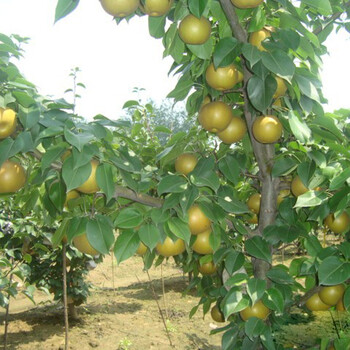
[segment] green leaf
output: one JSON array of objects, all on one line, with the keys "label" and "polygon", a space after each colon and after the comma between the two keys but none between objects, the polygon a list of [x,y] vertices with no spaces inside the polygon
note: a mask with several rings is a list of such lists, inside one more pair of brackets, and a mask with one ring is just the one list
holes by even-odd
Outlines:
[{"label": "green leaf", "polygon": [[237,342],[237,334],[238,332],[236,328],[231,328],[223,334],[221,342],[221,346],[222,350],[230,350],[235,349]]},{"label": "green leaf", "polygon": [[199,191],[197,187],[193,186],[189,186],[182,194],[181,198],[180,199],[180,203],[183,213],[185,214],[192,205],[196,199],[199,195]]},{"label": "green leaf", "polygon": [[188,74],[184,74],[179,80],[176,85],[174,89],[167,95],[167,98],[174,98],[176,102],[177,101],[181,101],[185,99],[192,88],[193,86],[193,82],[190,75]]},{"label": "green leaf", "polygon": [[219,67],[224,67],[229,65],[234,62],[235,58],[239,55],[238,49],[237,51],[238,41],[233,37],[227,37],[222,39],[215,45],[215,49],[213,55],[213,61],[215,69]]},{"label": "green leaf", "polygon": [[56,6],[55,15],[55,23],[59,20],[71,13],[78,5],[79,4],[79,0],[58,0],[58,2]]},{"label": "green leaf", "polygon": [[259,6],[255,8],[251,14],[251,18],[249,22],[249,26],[247,30],[248,33],[256,32],[257,31],[264,27],[266,24],[266,18],[265,9],[261,6]]},{"label": "green leaf", "polygon": [[115,192],[115,185],[113,179],[113,166],[109,164],[105,163],[99,165],[96,172],[96,176],[97,184],[105,194],[108,203],[113,197]]},{"label": "green leaf", "polygon": [[240,214],[248,213],[250,211],[245,203],[241,202],[235,198],[226,196],[227,197],[221,198],[223,197],[218,197],[218,203],[225,211],[229,213]]},{"label": "green leaf", "polygon": [[311,207],[320,205],[328,199],[328,197],[326,193],[317,191],[309,191],[299,196],[298,197],[296,204],[295,203],[294,208],[305,207]]},{"label": "green leaf", "polygon": [[67,228],[67,234],[68,242],[71,242],[72,239],[77,236],[86,233],[86,228],[88,220],[88,218],[86,217],[72,217],[69,222],[69,224]]},{"label": "green leaf", "polygon": [[350,263],[341,261],[338,257],[334,256],[330,256],[323,260],[320,265],[318,271],[319,283],[323,285],[334,285],[339,284],[345,282],[349,278],[350,274]]},{"label": "green leaf", "polygon": [[231,251],[227,256],[225,260],[225,267],[228,273],[231,275],[235,272],[239,270],[243,265],[245,261],[245,259],[244,255],[240,252],[236,251]]},{"label": "green leaf", "polygon": [[294,135],[300,142],[305,143],[309,142],[311,138],[311,131],[310,129],[304,121],[292,111],[290,110],[288,113],[289,123],[291,130]]},{"label": "green leaf", "polygon": [[270,225],[266,227],[265,228],[263,232],[265,239],[271,244],[275,244],[281,241],[281,242],[286,243],[290,243],[294,241],[294,240],[305,233],[305,230],[302,225],[300,228],[297,224],[291,225],[282,225],[278,224],[280,225]]},{"label": "green leaf", "polygon": [[181,219],[175,217],[171,218],[170,218],[168,222],[168,226],[170,230],[174,235],[183,240],[188,244],[189,244],[191,236],[191,232],[190,232],[188,224],[184,223]]},{"label": "green leaf", "polygon": [[133,208],[125,208],[120,211],[115,221],[115,226],[119,228],[125,229],[137,227],[138,226],[142,223],[143,219],[142,215],[140,212]]},{"label": "green leaf", "polygon": [[270,52],[262,52],[262,61],[265,67],[277,75],[285,79],[290,83],[295,71],[295,67],[293,62],[291,58],[287,54],[281,50],[274,50]]},{"label": "green leaf", "polygon": [[332,14],[332,7],[330,2],[328,1],[330,0],[302,0],[302,3],[309,6],[313,8],[321,14],[327,16]]},{"label": "green leaf", "polygon": [[153,16],[148,16],[148,22],[149,32],[151,36],[157,39],[162,38],[164,35],[165,33],[164,26],[165,28],[166,16],[159,16],[161,17]]},{"label": "green leaf", "polygon": [[238,161],[231,155],[228,154],[220,160],[218,165],[220,170],[227,180],[231,181],[232,183],[236,185],[239,181],[240,177],[240,169]]},{"label": "green leaf", "polygon": [[83,133],[76,134],[71,131],[67,128],[65,128],[64,133],[65,139],[66,139],[68,143],[75,147],[81,152],[83,148],[85,145],[90,143],[94,138],[93,134],[87,133]]},{"label": "green leaf", "polygon": [[121,169],[119,169],[119,173],[121,176],[126,185],[126,186],[130,188],[136,192],[137,192],[138,188],[138,183],[135,181],[130,173]]},{"label": "green leaf", "polygon": [[263,238],[259,236],[256,236],[249,239],[245,242],[245,248],[248,254],[256,258],[266,261],[271,264],[272,260],[269,244]]},{"label": "green leaf", "polygon": [[185,178],[183,176],[173,175],[168,175],[163,178],[160,182],[157,189],[158,195],[161,195],[165,193],[180,193],[186,190],[187,186],[187,182]]},{"label": "green leaf", "polygon": [[160,232],[156,226],[148,223],[149,224],[142,225],[138,232],[139,237],[144,244],[151,250],[153,250],[157,244],[161,239],[161,235]]},{"label": "green leaf", "polygon": [[211,58],[214,46],[214,40],[211,36],[211,38],[201,45],[191,45],[187,44],[187,46],[192,53],[199,58],[205,60],[207,60]]},{"label": "green leaf", "polygon": [[110,218],[100,215],[96,215],[94,219],[89,220],[86,227],[88,240],[93,248],[94,248],[98,251],[103,254],[108,254],[111,247],[114,241],[114,235],[113,231],[112,224],[109,219]]},{"label": "green leaf", "polygon": [[318,255],[322,250],[323,249],[317,237],[313,235],[309,235],[306,240],[304,244],[308,254],[312,257],[314,257]]},{"label": "green leaf", "polygon": [[272,336],[272,332],[270,327],[266,327],[264,333],[260,335],[260,337],[261,341],[265,348],[265,349],[272,350],[276,350],[275,342],[274,341],[274,337]]},{"label": "green leaf", "polygon": [[346,310],[349,311],[350,309],[350,288],[349,285],[345,291],[343,298],[343,303]]},{"label": "green leaf", "polygon": [[248,280],[247,287],[247,292],[250,298],[251,298],[252,304],[254,304],[259,300],[260,300],[264,293],[265,293],[266,287],[267,285],[265,280],[263,280],[255,278],[252,278]]},{"label": "green leaf", "polygon": [[60,154],[61,155],[64,148],[61,146],[54,146],[56,147],[52,147],[44,153],[42,158],[41,161],[41,169],[44,170],[51,166],[53,162],[54,162],[59,159]]},{"label": "green leaf", "polygon": [[209,171],[202,172],[201,175],[197,175],[193,172],[190,176],[191,181],[197,186],[200,187],[206,186],[212,188],[216,193],[220,186],[220,180],[217,174],[214,170],[207,170]]},{"label": "green leaf", "polygon": [[61,223],[60,225],[52,237],[51,240],[53,247],[57,247],[61,242],[63,238],[67,233],[67,232],[70,222],[68,218],[65,218]]},{"label": "green leaf", "polygon": [[302,93],[311,99],[320,102],[320,98],[317,89],[310,79],[309,78],[302,75],[297,74],[296,76],[295,74],[295,79]]},{"label": "green leaf", "polygon": [[242,51],[243,54],[246,59],[250,62],[251,66],[254,66],[261,58],[261,51],[258,50],[257,47],[254,46],[250,44],[246,43],[247,44],[243,44]]},{"label": "green leaf", "polygon": [[318,115],[311,123],[314,125],[316,125],[328,131],[334,135],[339,141],[343,141],[343,136],[342,132],[337,126],[335,122],[335,119],[328,115],[322,115],[324,116]]},{"label": "green leaf", "polygon": [[40,117],[40,113],[39,109],[36,108],[30,111],[26,114],[25,123],[24,127],[27,129],[29,129],[31,128],[38,123]]},{"label": "green leaf", "polygon": [[295,30],[291,29],[283,29],[278,31],[278,32],[280,39],[280,43],[287,49],[291,49],[295,51],[298,49],[300,42],[300,35]]},{"label": "green leaf", "polygon": [[74,167],[74,164],[73,157],[68,157],[64,162],[62,168],[62,176],[67,188],[67,192],[78,187],[84,183],[89,177],[91,173],[92,168],[90,163],[88,163],[80,167]]},{"label": "green leaf", "polygon": [[22,146],[16,142],[11,138],[7,138],[0,142],[0,167],[3,163],[3,162],[15,155],[19,152],[21,151]]},{"label": "green leaf", "polygon": [[310,183],[311,178],[314,176],[316,169],[316,163],[312,160],[310,161],[305,161],[300,164],[299,165],[297,171],[298,174],[300,178],[303,183],[309,185]]},{"label": "green leaf", "polygon": [[122,108],[125,109],[127,109],[131,107],[140,106],[140,105],[139,101],[134,100],[130,100],[126,102],[125,102]]},{"label": "green leaf", "polygon": [[273,96],[277,88],[277,83],[275,79],[270,75],[268,75],[265,80],[264,80],[257,76],[253,76],[249,79],[247,89],[249,98],[253,106],[259,111],[264,112],[271,104]]},{"label": "green leaf", "polygon": [[278,289],[274,288],[270,288],[266,291],[266,295],[263,299],[264,304],[270,309],[276,311],[280,313],[283,313],[284,307],[284,298],[282,294]]},{"label": "green leaf", "polygon": [[15,98],[16,98],[17,102],[23,106],[23,107],[28,108],[36,103],[34,99],[25,92],[21,91],[13,91],[12,93]]},{"label": "green leaf", "polygon": [[140,243],[139,238],[137,232],[131,230],[128,230],[124,231],[118,236],[114,246],[114,254],[116,258],[118,264],[122,263],[121,262],[126,260],[135,254],[137,250]]},{"label": "green leaf", "polygon": [[238,288],[232,287],[228,292],[220,305],[224,314],[225,319],[227,319],[231,314],[236,313],[244,309],[249,306],[249,301],[248,296],[242,294],[242,293]]},{"label": "green leaf", "polygon": [[188,3],[189,9],[192,14],[198,18],[200,18],[205,10],[208,3],[208,0],[200,0],[202,1],[194,0],[189,0]]},{"label": "green leaf", "polygon": [[34,146],[32,135],[29,131],[26,131],[22,132],[16,137],[14,145],[14,150],[22,152],[26,152],[33,151],[35,147]]},{"label": "green leaf", "polygon": [[294,284],[294,280],[288,273],[284,268],[278,266],[270,269],[267,273],[267,277],[274,282],[278,284]]},{"label": "green leaf", "polygon": [[272,176],[274,177],[285,176],[289,174],[293,171],[295,170],[299,163],[296,159],[287,155],[285,157],[277,159],[274,164],[272,170]]},{"label": "green leaf", "polygon": [[66,195],[65,194],[65,188],[64,184],[60,181],[55,181],[50,184],[49,189],[49,197],[51,201],[55,206],[57,210],[62,211],[65,200]]},{"label": "green leaf", "polygon": [[245,332],[248,337],[253,341],[254,341],[254,337],[255,338],[264,332],[267,326],[265,324],[261,319],[254,317],[252,317],[247,320],[244,325],[245,327]]},{"label": "green leaf", "polygon": [[152,209],[151,210],[151,216],[150,214],[152,221],[156,224],[163,223],[169,219],[170,215],[169,211],[163,211],[162,209],[158,208],[154,208]]}]

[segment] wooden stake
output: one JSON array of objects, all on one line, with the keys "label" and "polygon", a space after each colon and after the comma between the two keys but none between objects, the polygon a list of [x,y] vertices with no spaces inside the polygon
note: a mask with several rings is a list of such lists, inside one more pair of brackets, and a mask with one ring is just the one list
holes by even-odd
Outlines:
[{"label": "wooden stake", "polygon": [[166,323],[163,313],[160,307],[159,303],[157,299],[157,295],[156,295],[154,287],[148,271],[147,269],[146,271],[150,284],[152,292],[158,308],[158,310],[161,316],[162,320],[166,332],[167,338],[168,336],[169,343],[172,348],[175,348],[171,340],[170,334],[168,329]]},{"label": "wooden stake", "polygon": [[63,293],[64,311],[65,331],[65,350],[68,350],[69,339],[68,335],[69,327],[68,313],[67,292],[67,285],[66,256],[66,245],[64,242],[63,245],[62,251],[63,257]]}]

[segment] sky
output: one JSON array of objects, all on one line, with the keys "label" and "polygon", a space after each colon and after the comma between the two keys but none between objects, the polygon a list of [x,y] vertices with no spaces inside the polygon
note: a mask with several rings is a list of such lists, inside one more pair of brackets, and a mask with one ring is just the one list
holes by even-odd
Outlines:
[{"label": "sky", "polygon": [[[147,25],[147,17],[133,17],[129,23],[125,21],[117,25],[110,15],[104,12],[98,0],[82,0],[76,10],[67,17],[54,24],[54,14],[57,0],[0,0],[0,32],[8,35],[13,33],[31,38],[29,45],[25,45],[25,57],[17,64],[28,80],[37,85],[41,94],[62,97],[66,89],[72,88],[72,81],[69,75],[71,68],[78,67],[82,70],[77,79],[87,87],[79,91],[82,97],[78,102],[76,111],[87,119],[91,119],[95,115],[100,113],[112,119],[118,118],[122,113],[122,106],[128,99],[151,98],[159,102],[176,86],[177,77],[168,77],[168,72],[172,62],[171,58],[162,59],[163,49],[161,40],[150,37]],[[329,38],[326,44],[330,54],[323,57],[324,65],[322,76],[325,97],[330,101],[325,108],[328,112],[340,108],[350,108],[350,100],[347,87],[350,80],[350,34],[342,31]],[[147,89],[141,94],[132,93],[135,87]],[[70,96],[66,95],[67,100],[71,102]]]}]

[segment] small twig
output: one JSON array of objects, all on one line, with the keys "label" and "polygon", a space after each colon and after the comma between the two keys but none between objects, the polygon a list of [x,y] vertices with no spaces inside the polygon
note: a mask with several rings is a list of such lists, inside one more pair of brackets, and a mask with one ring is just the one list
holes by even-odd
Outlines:
[{"label": "small twig", "polygon": [[163,261],[161,264],[161,275],[162,287],[163,299],[166,316],[166,319],[169,319],[169,317],[168,313],[166,300],[165,287],[163,272]]},{"label": "small twig", "polygon": [[335,321],[331,310],[329,310],[330,316],[331,314],[332,321],[338,337],[339,340],[340,338],[340,336],[337,325]]},{"label": "small twig", "polygon": [[112,271],[112,285],[113,291],[115,294],[115,285],[114,270],[114,256],[113,251],[111,255]]},{"label": "small twig", "polygon": [[160,313],[165,330],[169,341],[170,346],[173,348],[175,348],[171,340],[170,334],[168,329],[166,323],[163,313],[160,307],[159,303],[157,299],[157,295],[156,295],[152,280],[151,279],[148,270],[146,270],[147,275],[148,277],[152,292],[158,308],[159,313]]},{"label": "small twig", "polygon": [[222,94],[237,93],[241,93],[243,92],[243,88],[238,88],[240,89],[230,89],[222,91]]},{"label": "small twig", "polygon": [[[313,33],[313,34],[317,35],[321,33],[324,30],[331,24],[335,22],[336,20],[340,18],[340,16],[344,13],[346,13],[346,10],[344,11],[335,12],[332,16],[329,17],[329,21],[323,28],[322,25],[321,25],[314,30]],[[350,1],[344,3],[344,7],[346,8],[350,7]]]},{"label": "small twig", "polygon": [[11,269],[4,274],[2,278],[4,278],[8,276],[10,273],[11,275],[10,279],[12,276],[12,272],[17,268],[15,267],[19,267],[17,266],[24,261],[20,260],[11,268]]},{"label": "small twig", "polygon": [[[4,350],[8,349],[7,348],[8,334],[9,316],[9,312],[10,300],[11,296],[9,292],[8,294],[8,302],[6,306],[5,321],[4,339]],[[12,282],[13,276],[13,274],[11,273],[9,281],[9,282],[10,287]]]},{"label": "small twig", "polygon": [[245,172],[243,175],[247,177],[249,177],[255,179],[261,180],[261,177],[258,175],[256,175]]},{"label": "small twig", "polygon": [[305,304],[310,297],[316,293],[318,293],[321,288],[320,286],[315,286],[306,293],[303,296],[299,301],[298,306],[301,307]]},{"label": "small twig", "polygon": [[67,285],[66,256],[66,245],[64,242],[63,245],[62,251],[63,257],[63,293],[64,311],[65,331],[65,350],[68,350],[69,339],[68,336],[69,325],[68,314],[67,290]]}]

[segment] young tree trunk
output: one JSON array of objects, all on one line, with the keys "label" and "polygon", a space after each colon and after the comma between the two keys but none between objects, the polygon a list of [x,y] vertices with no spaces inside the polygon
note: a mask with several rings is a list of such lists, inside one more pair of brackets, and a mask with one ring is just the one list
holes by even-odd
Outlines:
[{"label": "young tree trunk", "polygon": [[74,304],[75,303],[69,303],[68,306],[68,312],[69,318],[73,320],[77,320],[79,318],[78,315],[77,309]]},{"label": "young tree trunk", "polygon": [[[244,77],[244,87],[243,91],[244,99],[244,114],[248,129],[255,157],[259,167],[259,177],[261,188],[261,201],[259,217],[259,224],[257,229],[253,233],[256,235],[262,236],[264,228],[271,224],[275,221],[277,210],[277,198],[279,183],[279,178],[272,178],[271,173],[275,153],[273,144],[263,144],[256,141],[252,132],[252,127],[255,116],[254,112],[250,107],[250,102],[245,89],[249,79],[252,75],[245,63],[242,57],[242,62]],[[220,0],[221,5],[225,13],[234,35],[237,40],[243,43],[248,42],[248,35],[240,23],[233,5],[230,0]],[[267,280],[266,273],[270,268],[270,264],[262,260],[253,258],[252,260],[254,271],[254,277]]]}]

